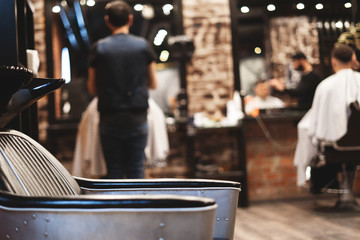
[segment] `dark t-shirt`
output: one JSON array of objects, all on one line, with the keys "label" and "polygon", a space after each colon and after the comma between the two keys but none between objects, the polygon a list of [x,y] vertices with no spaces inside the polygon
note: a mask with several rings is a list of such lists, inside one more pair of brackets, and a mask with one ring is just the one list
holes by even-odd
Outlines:
[{"label": "dark t-shirt", "polygon": [[149,47],[146,41],[142,38],[129,34],[115,34],[107,37],[98,41],[93,47],[89,56],[89,65],[96,69],[96,84],[98,99],[98,109],[102,119],[111,119],[111,115],[125,115],[118,119],[123,119],[124,123],[134,123],[134,121],[146,121],[146,114],[148,106],[148,91],[147,87],[148,73],[148,65],[155,59],[155,55]]},{"label": "dark t-shirt", "polygon": [[298,108],[302,110],[307,110],[311,108],[312,102],[314,97],[315,91],[318,85],[322,80],[321,76],[316,72],[312,71],[307,74],[302,76],[302,77],[298,85],[295,89],[287,89],[285,92],[292,96],[296,97],[298,101]]}]

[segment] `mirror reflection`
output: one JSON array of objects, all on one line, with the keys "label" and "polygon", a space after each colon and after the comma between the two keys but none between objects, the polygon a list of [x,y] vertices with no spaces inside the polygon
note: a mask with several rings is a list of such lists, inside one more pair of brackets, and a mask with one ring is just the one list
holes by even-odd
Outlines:
[{"label": "mirror reflection", "polygon": [[[109,1],[103,0],[99,1],[85,0],[68,0],[66,1],[46,1],[47,8],[52,10],[52,14],[46,20],[50,27],[47,32],[51,37],[52,51],[53,72],[55,76],[60,75],[67,80],[67,85],[55,93],[53,106],[54,116],[53,121],[78,121],[91,100],[86,88],[88,64],[88,55],[92,45],[98,40],[112,34],[106,26],[104,18],[104,10],[105,6]],[[140,1],[128,1],[133,9],[134,21],[130,29],[130,33],[145,38],[149,43],[156,54],[158,66],[157,69],[157,74],[159,85],[156,90],[151,91],[150,95],[156,100],[165,113],[171,113],[174,97],[179,90],[179,75],[177,65],[172,55],[170,54],[167,39],[179,33],[179,29],[175,20],[177,16],[177,0]]]},{"label": "mirror reflection", "polygon": [[[355,27],[356,14],[352,12],[350,1],[333,1],[322,4],[306,1],[301,4],[297,4],[292,1],[279,1],[271,4],[260,1],[254,1],[250,2],[242,0],[236,1],[237,9],[232,10],[233,17],[236,21],[237,55],[235,56],[239,67],[239,88],[245,100],[245,104],[257,105],[252,101],[257,98],[255,91],[257,84],[266,81],[269,86],[269,96],[279,98],[284,104],[282,109],[288,109],[305,110],[309,109],[316,86],[323,79],[332,74],[329,58],[331,49],[341,33],[348,31]],[[304,77],[310,73],[314,82],[304,85]],[[257,108],[271,108],[272,104],[260,104]],[[293,59],[294,55],[301,52],[305,58]],[[266,98],[262,98],[262,102],[267,102]]]}]

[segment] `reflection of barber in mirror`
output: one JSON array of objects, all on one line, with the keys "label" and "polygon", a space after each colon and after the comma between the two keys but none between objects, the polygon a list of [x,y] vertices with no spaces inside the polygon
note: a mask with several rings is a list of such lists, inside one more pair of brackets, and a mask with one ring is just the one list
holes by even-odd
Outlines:
[{"label": "reflection of barber in mirror", "polygon": [[284,105],[283,101],[276,97],[270,95],[270,86],[267,80],[260,80],[258,81],[257,81],[254,88],[255,96],[256,97],[247,97],[246,99],[245,112],[254,116],[256,116],[258,112],[259,109],[281,108],[285,106]]},{"label": "reflection of barber in mirror", "polygon": [[299,83],[296,88],[292,89],[286,89],[283,81],[276,79],[272,79],[270,82],[271,85],[279,91],[289,94],[289,95],[297,98],[297,107],[302,110],[308,110],[311,106],[317,85],[321,82],[322,78],[317,72],[313,70],[313,66],[309,62],[306,57],[304,53],[298,52],[292,56],[292,64],[294,69],[301,72],[301,79]]}]

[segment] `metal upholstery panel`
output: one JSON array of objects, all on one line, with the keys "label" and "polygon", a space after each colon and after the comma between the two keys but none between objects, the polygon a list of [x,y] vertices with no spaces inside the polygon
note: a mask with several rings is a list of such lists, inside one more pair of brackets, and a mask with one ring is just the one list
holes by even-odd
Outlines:
[{"label": "metal upholstery panel", "polygon": [[[10,192],[32,196],[58,196],[75,195],[80,193],[80,189],[77,183],[68,172],[48,151],[35,141],[22,133],[12,130],[8,131],[0,132],[0,146],[1,178],[10,189],[6,189]],[[21,193],[19,190],[19,185],[23,190]]]},{"label": "metal upholstery panel", "polygon": [[140,239],[155,240],[163,239],[180,240],[188,239],[195,240],[213,240],[212,234],[214,223],[214,218],[216,205],[196,208],[182,208],[154,209],[150,208],[130,209],[112,208],[114,209],[86,209],[82,210],[70,209],[49,209],[46,211],[35,209],[9,209],[0,207],[0,239],[7,239],[22,240],[37,239],[68,240],[68,239],[85,240],[93,239],[110,240],[136,240]]},{"label": "metal upholstery panel", "polygon": [[233,239],[234,233],[237,206],[240,189],[240,183],[230,181],[218,180],[196,179],[157,179],[115,180],[95,180],[75,177],[81,187],[84,194],[122,194],[126,195],[137,194],[149,195],[166,194],[188,196],[204,197],[214,199],[218,206],[216,210],[216,217],[213,236],[216,239]]}]

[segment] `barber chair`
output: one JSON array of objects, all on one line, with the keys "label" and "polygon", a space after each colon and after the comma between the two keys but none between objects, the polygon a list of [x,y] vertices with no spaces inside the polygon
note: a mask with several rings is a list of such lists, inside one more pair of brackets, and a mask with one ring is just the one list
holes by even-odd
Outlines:
[{"label": "barber chair", "polygon": [[26,135],[14,130],[3,129],[7,123],[17,114],[39,98],[65,84],[62,79],[33,79],[31,72],[23,68],[0,67],[0,127],[4,130],[0,130],[0,239],[78,239],[82,240],[95,239],[177,239],[212,239],[214,227],[216,204],[213,199],[189,196],[159,195],[150,196],[142,195],[85,195],[76,181],[66,170],[48,151],[35,141]]},{"label": "barber chair", "polygon": [[[122,239],[233,239],[237,202],[240,184],[235,182],[187,179],[102,180],[95,180],[72,177],[60,163],[50,153],[34,140],[23,134],[14,130],[2,130],[0,134],[0,238],[23,239],[118,239],[120,235]],[[7,106],[7,111],[0,109],[0,128],[4,127],[6,123],[14,114],[10,112],[7,104],[1,106]],[[27,84],[21,83],[11,91],[17,93],[19,88],[24,89]],[[24,108],[30,104],[22,102],[15,111]],[[45,84],[29,89],[30,93],[35,90],[39,90]],[[14,99],[15,94],[10,95],[0,101]],[[63,80],[52,80],[59,85],[63,85]],[[1,74],[4,69],[0,69],[0,81],[5,80]],[[55,89],[47,87],[48,92]],[[7,120],[1,121],[5,115]]]},{"label": "barber chair", "polygon": [[217,204],[213,237],[214,240],[228,240],[233,239],[234,233],[237,205],[240,188],[240,184],[236,182],[219,180],[193,179],[153,179],[121,180],[97,180],[74,177],[84,194],[123,194],[130,195],[134,194],[143,195],[166,194],[199,197],[204,197],[214,199]]},{"label": "barber chair", "polygon": [[348,120],[347,133],[342,138],[335,142],[322,141],[320,142],[319,161],[317,166],[332,165],[338,166],[340,174],[340,189],[323,188],[321,192],[334,193],[338,193],[338,199],[334,207],[335,210],[360,210],[353,193],[353,183],[356,170],[356,166],[360,164],[360,108],[358,102],[354,102],[350,104],[351,115]]}]

